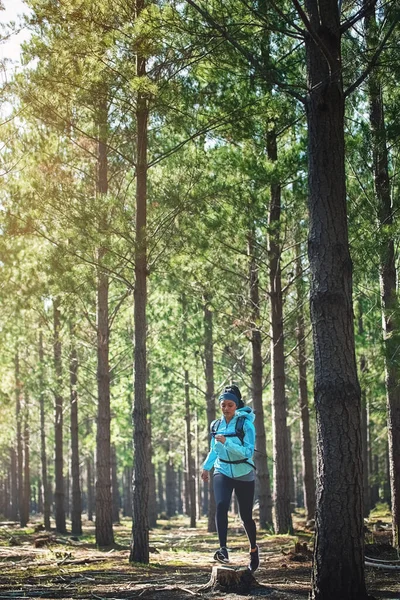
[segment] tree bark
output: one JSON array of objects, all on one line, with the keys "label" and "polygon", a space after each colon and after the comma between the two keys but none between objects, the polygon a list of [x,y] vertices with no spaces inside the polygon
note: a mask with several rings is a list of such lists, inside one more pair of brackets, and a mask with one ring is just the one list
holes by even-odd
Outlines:
[{"label": "tree bark", "polygon": [[[379,222],[381,229],[380,252],[380,281],[383,331],[385,355],[385,380],[386,388],[390,481],[392,516],[393,546],[400,550],[400,364],[398,358],[398,350],[400,339],[399,329],[400,321],[398,317],[399,305],[397,294],[397,276],[395,242],[392,231],[394,217],[391,196],[391,190],[382,87],[379,71],[375,68],[369,77],[368,84],[370,111],[370,119],[372,134],[375,190],[378,204],[377,209]],[[378,38],[375,10],[371,7],[365,19],[365,27],[367,46],[372,50],[377,46]]]},{"label": "tree bark", "polygon": [[365,600],[367,596],[365,587],[363,521],[363,488],[360,415],[360,389],[356,369],[352,296],[352,264],[349,251],[346,206],[344,147],[344,97],[341,72],[341,39],[338,4],[336,0],[326,0],[323,4],[316,0],[306,0],[307,17],[313,34],[306,37],[308,88],[306,107],[308,125],[309,243],[309,254],[311,277],[310,303],[314,345],[314,359],[315,369],[314,390],[317,424],[317,485],[316,536],[312,577],[312,599],[317,600]]},{"label": "tree bark", "polygon": [[310,429],[309,407],[308,402],[307,371],[307,356],[305,338],[304,302],[305,298],[304,287],[302,279],[302,269],[299,244],[297,245],[296,252],[296,264],[295,271],[297,298],[297,319],[296,338],[298,351],[297,355],[298,359],[299,404],[300,416],[301,453],[302,463],[303,492],[306,520],[312,520],[315,516],[315,486]]},{"label": "tree bark", "polygon": [[[111,466],[110,426],[111,414],[110,403],[109,326],[109,277],[103,268],[103,264],[107,251],[103,243],[98,249],[97,256],[98,263],[97,270],[97,385],[98,395],[97,418],[96,453],[96,504],[95,515],[96,543],[100,546],[108,546],[114,543],[112,520]],[[100,198],[106,198],[108,191],[108,116],[107,95],[101,89],[102,96],[99,101],[98,114],[98,129],[99,133],[98,150],[97,191]],[[107,216],[101,215],[99,222],[99,229],[102,234],[107,230]]]},{"label": "tree bark", "polygon": [[[203,312],[204,334],[204,371],[206,386],[206,401],[207,423],[207,432],[210,432],[211,423],[216,419],[216,414],[214,380],[214,363],[213,340],[213,313],[211,309],[211,297],[207,292],[204,296]],[[213,470],[210,473],[210,480],[204,488],[204,492],[208,494],[208,532],[216,532],[216,527],[215,516],[216,510],[212,478],[213,476]]]},{"label": "tree bark", "polygon": [[[149,521],[148,517],[149,487],[148,459],[147,455],[148,443],[147,404],[146,386],[147,376],[147,319],[146,315],[147,301],[147,159],[147,148],[148,104],[147,95],[140,90],[137,95],[136,118],[137,133],[136,158],[136,231],[135,262],[134,315],[134,379],[133,434],[134,454],[132,542],[129,561],[134,562],[149,563]],[[139,83],[146,77],[146,62],[139,49],[136,59],[136,73]],[[140,16],[145,5],[143,0],[136,0],[136,17]]]},{"label": "tree bark", "polygon": [[62,353],[60,334],[61,325],[60,308],[60,300],[56,296],[53,301],[54,341],[53,345],[54,353],[54,366],[56,379],[55,400],[55,492],[54,496],[56,529],[57,533],[66,533],[65,503],[64,477],[63,470],[64,463],[63,446],[63,407],[62,384]]},{"label": "tree bark", "polygon": [[256,469],[257,487],[257,494],[259,505],[259,525],[261,529],[272,529],[273,525],[271,485],[268,464],[266,437],[263,403],[262,399],[263,385],[262,379],[263,375],[262,344],[260,325],[259,271],[256,257],[255,234],[252,230],[248,236],[249,272],[249,293],[251,312],[251,331],[252,365],[251,385],[253,406],[255,418],[256,441],[254,459]]},{"label": "tree bark", "polygon": [[46,430],[45,421],[45,411],[44,366],[43,332],[41,328],[39,334],[39,347],[38,351],[39,355],[39,400],[40,422],[40,446],[41,468],[41,479],[42,491],[44,524],[45,530],[50,530],[50,512],[49,489],[47,470]]},{"label": "tree bark", "polygon": [[[274,528],[276,534],[292,533],[293,529],[291,516],[290,497],[289,449],[288,440],[286,406],[285,373],[283,316],[283,305],[281,275],[280,225],[281,207],[281,187],[279,183],[272,183],[270,190],[271,194],[269,213],[268,234],[270,296],[270,314],[271,324],[270,328],[271,344],[271,391],[273,442],[274,506],[273,516]],[[273,130],[267,133],[267,151],[269,160],[273,162],[277,161],[277,133]]]},{"label": "tree bark", "polygon": [[71,533],[74,535],[82,535],[82,507],[80,483],[79,452],[78,404],[77,380],[78,364],[78,360],[74,337],[75,335],[74,327],[72,325],[71,330],[70,372],[70,420],[71,452],[71,468],[72,490],[71,525]]}]

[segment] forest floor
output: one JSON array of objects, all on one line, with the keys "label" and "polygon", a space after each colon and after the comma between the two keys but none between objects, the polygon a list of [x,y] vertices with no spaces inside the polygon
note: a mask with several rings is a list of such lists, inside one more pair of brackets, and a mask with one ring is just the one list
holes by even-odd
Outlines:
[{"label": "forest floor", "polygon": [[[207,532],[206,520],[200,520],[195,529],[189,527],[187,518],[179,517],[161,521],[150,533],[151,552],[149,565],[129,564],[130,519],[115,526],[115,546],[100,550],[94,545],[94,523],[84,522],[84,534],[78,538],[47,532],[35,531],[35,523],[24,529],[13,523],[0,523],[0,599],[40,598],[73,600],[88,599],[100,600],[105,599],[124,600],[140,598],[144,600],[186,600],[192,598],[220,600],[242,600],[245,596],[232,593],[208,592],[201,589],[209,580],[214,563],[212,556],[218,545],[216,535]],[[264,597],[276,600],[307,600],[310,587],[312,534],[299,513],[295,519],[295,536],[275,536],[259,531],[259,544],[261,552],[261,565],[255,576],[257,584],[246,597]],[[399,571],[374,568],[366,566],[367,592],[377,599],[400,599],[400,582]],[[390,520],[375,517],[369,521],[366,536],[367,550],[374,558],[393,559],[387,524]],[[231,564],[235,567],[247,567],[248,547],[238,518],[231,514],[229,534]]]}]

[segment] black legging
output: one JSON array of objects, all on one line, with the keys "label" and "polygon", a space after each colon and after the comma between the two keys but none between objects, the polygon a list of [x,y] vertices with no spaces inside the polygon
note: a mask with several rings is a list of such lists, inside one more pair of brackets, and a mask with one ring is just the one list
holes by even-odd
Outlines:
[{"label": "black legging", "polygon": [[216,525],[221,548],[227,546],[228,512],[231,500],[233,489],[238,501],[240,516],[252,549],[256,547],[256,526],[252,516],[255,485],[255,481],[249,481],[237,480],[228,477],[220,473],[215,473],[213,479],[213,483],[216,506]]}]

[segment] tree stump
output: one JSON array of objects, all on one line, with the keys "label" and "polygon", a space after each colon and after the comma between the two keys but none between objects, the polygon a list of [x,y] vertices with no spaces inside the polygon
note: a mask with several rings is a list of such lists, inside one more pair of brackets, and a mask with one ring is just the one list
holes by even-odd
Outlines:
[{"label": "tree stump", "polygon": [[259,584],[251,572],[248,568],[238,568],[215,566],[212,570],[210,581],[199,589],[199,591],[208,591],[231,592],[239,594],[247,594],[255,587],[259,587]]}]

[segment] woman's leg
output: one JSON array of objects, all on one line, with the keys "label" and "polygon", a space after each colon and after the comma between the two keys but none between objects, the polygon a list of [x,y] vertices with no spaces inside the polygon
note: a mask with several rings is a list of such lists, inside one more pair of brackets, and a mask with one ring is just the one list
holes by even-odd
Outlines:
[{"label": "woman's leg", "polygon": [[231,500],[234,483],[234,480],[220,473],[216,473],[213,477],[214,494],[216,506],[216,526],[220,544],[220,547],[226,547],[227,543],[228,516],[228,512]]},{"label": "woman's leg", "polygon": [[249,541],[251,550],[256,547],[256,525],[253,519],[252,514],[254,497],[255,483],[254,481],[235,481],[235,492],[239,507],[239,513]]}]

